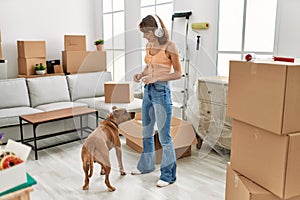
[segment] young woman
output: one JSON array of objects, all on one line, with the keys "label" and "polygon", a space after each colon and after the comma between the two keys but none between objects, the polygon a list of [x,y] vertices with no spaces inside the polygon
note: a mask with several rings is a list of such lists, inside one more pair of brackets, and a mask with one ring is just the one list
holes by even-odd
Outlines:
[{"label": "young woman", "polygon": [[142,107],[143,145],[143,151],[136,168],[132,173],[133,175],[149,173],[155,170],[154,147],[154,125],[157,124],[159,139],[162,146],[162,160],[160,168],[161,175],[157,183],[157,187],[163,187],[175,182],[176,180],[176,157],[171,135],[170,134],[170,127],[172,112],[172,104],[170,88],[169,89],[168,81],[180,79],[182,75],[182,69],[177,48],[174,42],[170,41],[168,33],[161,19],[155,15],[147,15],[139,24],[140,31],[143,33],[143,37],[148,40],[146,48],[146,55],[144,59],[145,60],[146,66],[142,72],[134,75],[134,81],[137,82],[143,81],[144,85],[144,95]]}]

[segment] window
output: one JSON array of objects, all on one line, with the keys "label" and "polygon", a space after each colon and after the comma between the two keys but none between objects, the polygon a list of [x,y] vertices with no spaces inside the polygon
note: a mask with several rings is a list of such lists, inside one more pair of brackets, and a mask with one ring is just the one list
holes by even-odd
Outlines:
[{"label": "window", "polygon": [[102,3],[103,3],[102,7],[103,11],[103,30],[105,30],[103,33],[104,43],[104,47],[106,51],[107,55],[107,70],[112,73],[112,77],[114,81],[119,81],[125,79],[125,40],[124,36],[125,30],[124,4],[124,0],[103,0]]},{"label": "window", "polygon": [[257,58],[271,58],[274,52],[275,28],[277,1],[271,0],[229,0],[223,1],[219,0],[219,21],[217,67],[217,74],[220,75],[228,76],[229,72],[229,60],[244,59],[245,54],[250,53],[255,53]]}]

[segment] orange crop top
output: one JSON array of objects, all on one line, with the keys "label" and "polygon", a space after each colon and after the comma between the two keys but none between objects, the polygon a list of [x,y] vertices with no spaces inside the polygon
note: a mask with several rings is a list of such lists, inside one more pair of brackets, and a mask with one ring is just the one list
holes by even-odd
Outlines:
[{"label": "orange crop top", "polygon": [[169,74],[171,71],[172,62],[170,58],[167,57],[166,53],[166,49],[169,43],[168,43],[162,47],[155,55],[151,55],[150,52],[150,47],[147,47],[146,50],[146,54],[144,60],[145,62],[148,66],[148,75],[153,77],[157,77],[162,74]]}]

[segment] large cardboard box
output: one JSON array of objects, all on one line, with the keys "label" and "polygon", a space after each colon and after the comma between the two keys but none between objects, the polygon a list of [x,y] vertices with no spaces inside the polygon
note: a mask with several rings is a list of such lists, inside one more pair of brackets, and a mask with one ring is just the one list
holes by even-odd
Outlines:
[{"label": "large cardboard box", "polygon": [[18,61],[18,74],[21,75],[33,75],[37,72],[35,72],[35,68],[36,64],[44,63],[43,64],[45,67],[46,65],[46,58],[20,58],[19,56]]},{"label": "large cardboard box", "polygon": [[86,51],[86,36],[84,35],[64,35],[64,50],[67,51]]},{"label": "large cardboard box", "polygon": [[300,141],[300,133],[295,133],[281,136],[234,119],[232,126],[232,136],[231,157],[230,161],[233,169],[265,188],[277,196],[281,198],[289,199],[300,195]]},{"label": "large cardboard box", "polygon": [[249,179],[234,171],[231,167],[229,163],[227,164],[226,175],[226,185],[225,200],[281,200],[273,194],[255,183]]},{"label": "large cardboard box", "polygon": [[11,188],[15,187],[19,185],[27,182],[26,169],[26,161],[31,149],[30,147],[14,141],[9,139],[7,144],[5,148],[5,151],[10,152],[14,152],[16,156],[17,156],[23,160],[24,162],[4,170],[0,170],[0,193],[5,191]]},{"label": "large cardboard box", "polygon": [[105,51],[99,52],[101,51],[62,51],[62,61],[65,74],[66,73],[74,73],[89,72],[106,71],[106,53]]},{"label": "large cardboard box", "polygon": [[298,132],[300,131],[300,124],[298,118],[300,111],[300,65],[298,64],[283,62],[258,62],[230,61],[230,67],[228,91],[228,110],[227,114],[231,117],[280,135]]},{"label": "large cardboard box", "polygon": [[[176,153],[176,158],[180,158],[192,155],[191,154],[191,144],[197,144],[196,134],[192,124],[188,122],[172,116],[170,133],[172,137],[174,146]],[[135,119],[125,122],[120,125],[120,131],[126,138],[126,144],[138,152],[141,153],[143,149],[142,140],[142,121],[141,123],[142,118],[141,113],[136,113]],[[155,147],[156,163],[159,163],[161,159],[161,145],[160,145],[157,132],[156,131],[155,138]]]},{"label": "large cardboard box", "polygon": [[46,42],[44,41],[17,41],[18,55],[19,58],[45,58],[46,56]]},{"label": "large cardboard box", "polygon": [[134,99],[134,92],[133,83],[131,82],[118,82],[108,81],[110,82],[105,82],[104,85],[105,103],[131,103]]}]

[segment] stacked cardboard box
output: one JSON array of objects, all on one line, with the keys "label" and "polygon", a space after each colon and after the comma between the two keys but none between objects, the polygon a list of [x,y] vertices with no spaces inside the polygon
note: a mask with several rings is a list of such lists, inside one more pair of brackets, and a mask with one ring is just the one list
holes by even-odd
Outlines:
[{"label": "stacked cardboard box", "polygon": [[[191,156],[191,144],[197,144],[196,135],[192,124],[186,121],[179,119],[175,117],[172,117],[171,122],[171,128],[170,132],[173,142],[177,159],[189,156]],[[142,118],[141,113],[136,113],[135,119],[131,120],[132,121],[125,122],[120,125],[120,130],[122,134],[126,137],[126,144],[132,148],[136,151],[140,153],[143,151],[142,136],[142,121],[141,123]],[[161,144],[160,144],[157,131],[155,131],[154,140],[155,138],[155,155],[156,163],[161,163],[162,149]]]},{"label": "stacked cardboard box", "polygon": [[42,63],[45,67],[46,65],[46,42],[44,41],[17,41],[18,55],[18,67],[19,75],[34,75],[35,73],[35,65]]},{"label": "stacked cardboard box", "polygon": [[65,73],[73,73],[88,72],[105,71],[106,69],[106,52],[104,51],[86,51],[86,36],[84,35],[65,35],[64,38],[64,51],[62,51],[62,58],[63,68]]},{"label": "stacked cardboard box", "polygon": [[[232,142],[230,164],[227,169],[226,192],[226,200],[252,200],[259,190],[251,191],[253,195],[240,197],[239,194],[243,191],[236,186],[233,187],[235,180],[242,176],[263,189],[268,193],[269,199],[296,200],[300,200],[300,124],[298,121],[298,115],[300,112],[300,65],[292,63],[278,62],[254,62],[230,61],[230,69],[228,93],[228,115],[233,118],[232,125]],[[232,173],[237,173],[236,178],[232,178]],[[249,193],[251,188],[249,187],[244,187]],[[273,195],[277,196],[272,198]]]}]

